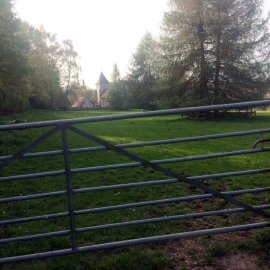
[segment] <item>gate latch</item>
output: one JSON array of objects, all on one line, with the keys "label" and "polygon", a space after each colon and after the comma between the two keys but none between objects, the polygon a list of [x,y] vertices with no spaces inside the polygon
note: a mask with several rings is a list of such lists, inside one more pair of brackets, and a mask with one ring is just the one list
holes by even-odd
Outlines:
[{"label": "gate latch", "polygon": [[260,140],[257,140],[254,144],[253,149],[256,149],[259,144],[261,145],[261,149],[264,149],[264,143],[266,142],[270,142],[270,139],[266,139],[262,136],[264,135],[262,133]]}]

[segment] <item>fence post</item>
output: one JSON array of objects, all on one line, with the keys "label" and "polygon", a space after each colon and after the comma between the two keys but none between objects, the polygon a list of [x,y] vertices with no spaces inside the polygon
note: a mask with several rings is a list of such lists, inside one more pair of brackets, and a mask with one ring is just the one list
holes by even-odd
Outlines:
[{"label": "fence post", "polygon": [[73,197],[74,193],[72,183],[72,174],[70,165],[69,152],[69,146],[67,133],[67,129],[66,125],[62,125],[61,127],[62,137],[63,148],[64,162],[65,167],[66,183],[67,192],[68,200],[69,221],[70,229],[70,237],[73,251],[77,249],[77,244],[76,227],[76,223],[74,209],[74,204]]}]

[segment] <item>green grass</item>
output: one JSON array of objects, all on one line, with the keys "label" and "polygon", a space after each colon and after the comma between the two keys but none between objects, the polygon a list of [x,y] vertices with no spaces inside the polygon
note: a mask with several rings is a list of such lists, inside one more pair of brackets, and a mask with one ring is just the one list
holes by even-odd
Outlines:
[{"label": "green grass", "polygon": [[[241,119],[210,121],[202,121],[182,119],[178,116],[171,116],[95,123],[79,125],[83,130],[116,144],[211,134],[264,128],[268,127],[270,115],[265,112],[253,119]],[[154,249],[149,245],[143,247],[94,253],[85,255],[68,256],[61,258],[19,264],[15,266],[6,266],[5,269],[169,269],[170,263],[165,253],[156,245]],[[200,193],[181,183],[172,185],[138,188],[75,195],[75,209],[86,209],[98,207],[181,196]],[[139,219],[186,213],[196,211],[209,210],[232,207],[218,199],[200,203],[196,202],[129,209],[82,216],[77,218],[77,226],[81,227]],[[129,150],[150,160],[203,154],[244,149],[250,149],[255,141],[259,139],[259,135],[245,137],[158,146],[151,146]],[[148,236],[173,233],[195,229],[203,229],[200,221],[192,223],[180,220],[171,222],[143,225],[81,234],[78,238],[79,245],[88,245]],[[212,160],[169,164],[163,166],[176,172],[188,175],[199,175],[212,173],[269,167],[269,153],[256,155],[236,156]],[[74,188],[82,188],[168,178],[150,169],[141,168],[111,170],[107,172],[75,174],[73,178]],[[57,197],[0,205],[1,219],[7,219],[62,212],[67,211],[67,199],[63,197]],[[65,189],[65,176],[60,177],[42,178],[1,183],[0,194],[1,198],[61,190]],[[68,237],[60,237],[0,246],[0,256],[9,256],[67,248],[70,244]],[[68,229],[68,218],[63,218],[55,220],[26,223],[0,228],[0,234],[2,238]],[[59,170],[63,169],[64,162],[61,156],[46,158],[25,159],[17,161],[6,169],[1,175],[9,175],[24,174],[35,172]],[[12,154],[29,143],[47,129],[32,129],[25,131],[13,131],[0,133],[0,155]],[[80,154],[72,154],[71,159],[72,168],[80,168],[111,164],[130,162],[128,158],[109,151],[103,151]],[[240,177],[232,177],[219,180],[212,180],[207,184],[220,191],[269,186],[267,174]],[[21,114],[12,117],[26,122],[54,119],[85,117],[105,114],[118,113],[107,111],[60,112],[46,112],[41,111]],[[209,226],[228,226],[254,220],[254,216],[250,214],[241,214],[223,218],[204,219],[203,225],[209,221]],[[40,151],[61,149],[61,137],[59,132],[34,150]],[[69,132],[70,148],[93,146],[96,144]],[[269,193],[255,195],[247,195],[240,197],[243,201],[254,204],[263,204],[270,199]],[[9,121],[13,119],[2,118],[1,122]]]}]

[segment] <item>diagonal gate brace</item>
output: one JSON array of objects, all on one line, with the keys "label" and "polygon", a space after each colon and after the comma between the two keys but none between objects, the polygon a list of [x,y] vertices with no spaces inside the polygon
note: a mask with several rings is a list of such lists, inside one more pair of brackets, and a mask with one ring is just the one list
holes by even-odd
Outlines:
[{"label": "diagonal gate brace", "polygon": [[143,166],[151,168],[162,173],[167,176],[178,179],[181,182],[183,182],[195,188],[197,188],[205,192],[213,195],[213,196],[221,198],[232,204],[245,209],[246,210],[254,213],[265,218],[270,218],[270,214],[267,213],[261,209],[257,209],[245,203],[240,201],[229,195],[222,193],[210,188],[207,186],[202,184],[197,181],[189,179],[185,176],[181,174],[178,174],[151,162],[145,159],[118,146],[116,146],[106,141],[75,127],[69,126],[68,128],[75,133],[79,134],[79,135],[97,143],[105,147],[109,150],[114,151],[135,161],[140,162]]},{"label": "diagonal gate brace", "polygon": [[17,153],[10,157],[8,157],[2,161],[2,162],[0,165],[0,171],[2,170],[6,167],[10,165],[16,160],[21,158],[27,153],[47,139],[57,132],[59,129],[59,127],[58,126],[51,129],[50,130],[34,140],[33,142],[28,145],[24,147]]}]

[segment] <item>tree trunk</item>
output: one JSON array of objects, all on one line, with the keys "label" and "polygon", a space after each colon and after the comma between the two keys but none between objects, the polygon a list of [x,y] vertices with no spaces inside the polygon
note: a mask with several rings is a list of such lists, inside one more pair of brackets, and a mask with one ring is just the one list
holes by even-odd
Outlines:
[{"label": "tree trunk", "polygon": [[203,0],[200,0],[199,3],[199,16],[200,20],[198,25],[198,29],[200,41],[200,80],[199,99],[201,100],[207,97],[208,95],[207,82],[206,75],[206,71],[205,52],[205,28],[204,9],[204,5]]},{"label": "tree trunk", "polygon": [[214,87],[214,94],[215,100],[216,102],[220,94],[220,79],[221,61],[221,21],[221,8],[219,4],[218,11],[218,26],[216,36],[216,43],[217,41],[216,48],[215,56],[216,58],[215,72]]}]

